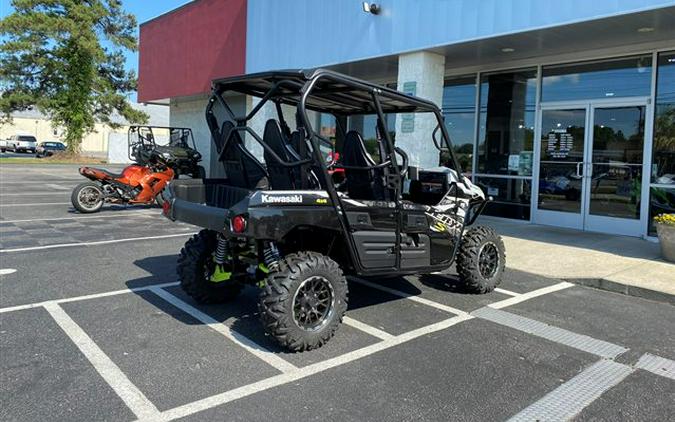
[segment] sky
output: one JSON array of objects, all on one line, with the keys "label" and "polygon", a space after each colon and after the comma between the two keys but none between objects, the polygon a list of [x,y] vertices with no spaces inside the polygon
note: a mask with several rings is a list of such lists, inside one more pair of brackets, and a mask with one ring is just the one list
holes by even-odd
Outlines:
[{"label": "sky", "polygon": [[[135,15],[138,23],[142,23],[164,13],[174,9],[182,5],[190,2],[190,0],[123,0],[122,2],[126,11]],[[126,52],[126,65],[128,69],[134,69],[138,74],[138,52]],[[3,18],[12,12],[11,0],[0,0],[0,18]],[[135,101],[135,93],[131,98]]]}]

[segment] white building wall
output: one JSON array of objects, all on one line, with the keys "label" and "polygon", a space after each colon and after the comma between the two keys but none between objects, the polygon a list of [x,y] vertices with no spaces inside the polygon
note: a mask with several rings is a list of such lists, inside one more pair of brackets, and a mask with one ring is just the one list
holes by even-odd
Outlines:
[{"label": "white building wall", "polygon": [[201,153],[202,157],[201,165],[203,165],[208,176],[210,173],[210,164],[212,153],[212,148],[211,135],[205,119],[205,108],[207,103],[208,97],[206,95],[188,100],[172,100],[170,104],[170,126],[175,127],[188,127],[192,130],[197,150]]},{"label": "white building wall", "polygon": [[[186,127],[191,128],[195,139],[196,148],[203,156],[201,164],[206,170],[207,177],[225,177],[223,166],[217,161],[217,151],[205,118],[205,112],[209,96],[205,95],[187,100],[172,100],[170,106],[170,126],[177,127]],[[243,114],[246,109],[246,101],[244,96],[227,97],[228,104],[235,114],[239,115]],[[223,118],[221,110],[216,110],[217,116],[221,123]]]}]

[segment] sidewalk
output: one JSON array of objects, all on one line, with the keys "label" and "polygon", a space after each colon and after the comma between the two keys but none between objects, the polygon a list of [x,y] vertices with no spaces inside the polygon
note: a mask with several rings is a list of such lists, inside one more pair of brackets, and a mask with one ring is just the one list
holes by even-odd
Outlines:
[{"label": "sidewalk", "polygon": [[507,266],[514,269],[622,293],[675,304],[675,264],[668,263],[660,258],[659,244],[636,238],[595,233],[531,224],[486,216],[481,216],[478,223],[494,227],[503,238],[506,246],[507,258]]}]

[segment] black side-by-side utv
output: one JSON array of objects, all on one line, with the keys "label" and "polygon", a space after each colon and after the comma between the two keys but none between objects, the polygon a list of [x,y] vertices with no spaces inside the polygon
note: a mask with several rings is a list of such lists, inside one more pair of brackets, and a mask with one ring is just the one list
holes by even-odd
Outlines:
[{"label": "black side-by-side utv", "polygon": [[[345,276],[378,277],[437,272],[456,264],[460,280],[473,292],[491,292],[500,282],[506,261],[502,239],[490,227],[470,227],[486,205],[486,195],[460,172],[439,108],[428,101],[328,70],[261,73],[215,81],[205,115],[227,179],[184,179],[171,182],[165,194],[164,214],[170,219],[191,223],[205,228],[187,242],[178,259],[178,275],[183,289],[198,302],[209,303],[233,300],[245,283],[261,287],[259,310],[265,330],[289,350],[299,351],[317,348],[332,338],[347,308],[348,288]],[[439,152],[439,163],[429,169],[409,165],[408,152],[394,145],[393,134],[387,130],[386,119],[397,113],[424,113],[436,120],[436,128],[427,138],[415,141],[433,143]],[[377,156],[371,155],[361,133],[344,127],[348,117],[375,115]],[[235,116],[226,100],[232,92],[261,98],[257,106],[247,115]],[[337,126],[338,148],[314,128],[318,112],[334,116]],[[250,121],[267,102],[275,105],[278,118],[267,120],[262,137],[250,128]],[[295,129],[291,129],[283,114],[289,105],[295,107]],[[263,148],[262,160],[252,154],[250,147],[257,143]]]},{"label": "black side-by-side utv", "polygon": [[[199,163],[202,157],[196,148],[191,128],[176,127],[142,126],[130,126],[128,133],[128,155],[131,160],[141,165],[148,165],[151,161],[154,154],[165,154],[165,158],[171,157],[171,165],[176,177],[183,175],[188,175],[194,178],[205,178],[205,170]],[[165,142],[158,144],[157,138],[165,138]]]}]

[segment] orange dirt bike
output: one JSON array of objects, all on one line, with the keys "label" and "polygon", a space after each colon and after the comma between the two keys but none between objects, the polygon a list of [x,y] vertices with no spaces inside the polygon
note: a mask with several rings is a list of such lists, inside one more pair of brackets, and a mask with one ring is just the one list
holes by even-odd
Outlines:
[{"label": "orange dirt bike", "polygon": [[83,213],[91,213],[98,212],[106,202],[121,204],[151,204],[156,201],[161,206],[163,202],[162,191],[169,181],[174,180],[175,173],[171,161],[171,154],[158,151],[152,151],[146,165],[133,164],[126,167],[119,173],[113,173],[104,169],[89,167],[80,167],[79,173],[90,180],[75,187],[71,195],[71,201],[75,209]]}]

